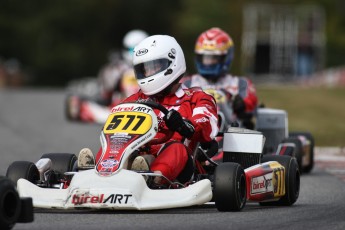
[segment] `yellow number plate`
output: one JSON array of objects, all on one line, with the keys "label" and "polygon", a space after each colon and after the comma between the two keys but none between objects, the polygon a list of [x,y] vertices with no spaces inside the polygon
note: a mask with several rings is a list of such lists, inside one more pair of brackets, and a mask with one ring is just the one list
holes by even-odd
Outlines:
[{"label": "yellow number plate", "polygon": [[145,113],[137,112],[116,112],[118,113],[114,113],[110,114],[102,131],[106,134],[122,133],[135,134],[145,134],[151,128],[152,124],[152,119],[150,115]]},{"label": "yellow number plate", "polygon": [[215,99],[217,103],[224,103],[225,101],[225,95],[222,94],[217,91],[218,90],[212,89],[206,89],[205,92],[213,96]]}]

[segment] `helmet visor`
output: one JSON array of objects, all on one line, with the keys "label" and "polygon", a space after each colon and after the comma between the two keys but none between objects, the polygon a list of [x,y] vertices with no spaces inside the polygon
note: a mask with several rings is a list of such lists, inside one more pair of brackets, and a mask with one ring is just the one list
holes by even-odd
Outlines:
[{"label": "helmet visor", "polygon": [[202,64],[206,66],[210,66],[218,64],[223,63],[225,56],[226,55],[213,55],[197,54],[196,57],[197,61]]},{"label": "helmet visor", "polygon": [[165,70],[170,66],[171,63],[172,62],[167,59],[159,59],[155,60],[138,64],[134,66],[134,68],[135,74],[137,79],[143,79],[154,75]]}]

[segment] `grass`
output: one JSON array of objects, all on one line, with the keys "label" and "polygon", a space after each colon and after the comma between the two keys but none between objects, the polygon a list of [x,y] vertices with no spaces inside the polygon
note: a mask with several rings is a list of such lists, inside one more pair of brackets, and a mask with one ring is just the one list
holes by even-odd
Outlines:
[{"label": "grass", "polygon": [[328,88],[324,87],[312,88],[294,87],[290,86],[284,87],[273,87],[257,86],[257,92],[260,102],[264,103],[266,107],[286,110],[288,113],[290,131],[307,131],[311,132],[315,139],[316,146],[337,146],[341,147],[345,146],[345,88]]}]

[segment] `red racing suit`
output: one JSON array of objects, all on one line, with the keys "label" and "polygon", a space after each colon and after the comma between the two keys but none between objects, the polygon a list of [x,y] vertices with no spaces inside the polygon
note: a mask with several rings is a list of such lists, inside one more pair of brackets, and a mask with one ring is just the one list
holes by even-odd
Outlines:
[{"label": "red racing suit", "polygon": [[[188,89],[182,84],[175,93],[162,98],[156,98],[153,96],[147,96],[140,91],[125,99],[123,102],[141,102],[149,100],[155,101],[167,108],[168,110],[173,109],[179,112],[184,119],[188,119],[193,125],[195,129],[194,135],[189,139],[185,139],[183,144],[182,142],[184,138],[177,132],[175,132],[170,140],[164,144],[152,145],[148,154],[152,154],[156,157],[150,166],[152,171],[159,171],[170,180],[175,180],[184,168],[188,160],[188,156],[196,146],[197,142],[208,142],[214,139],[218,132],[218,121],[216,104],[214,98],[210,95],[202,91],[201,88],[192,88]],[[159,138],[165,135],[163,131],[168,129],[163,119],[164,114],[158,110],[154,109],[158,117],[159,129],[156,138]],[[96,161],[97,163],[102,152],[100,149],[96,157]]]},{"label": "red racing suit", "polygon": [[204,89],[209,88],[213,88],[226,90],[229,94],[233,96],[240,95],[244,101],[246,107],[244,112],[250,113],[254,112],[258,104],[258,100],[255,88],[253,84],[248,78],[235,76],[228,74],[221,77],[215,82],[208,81],[207,79],[202,76],[198,74],[194,74],[193,76],[187,77],[182,80],[188,87],[200,87]]}]

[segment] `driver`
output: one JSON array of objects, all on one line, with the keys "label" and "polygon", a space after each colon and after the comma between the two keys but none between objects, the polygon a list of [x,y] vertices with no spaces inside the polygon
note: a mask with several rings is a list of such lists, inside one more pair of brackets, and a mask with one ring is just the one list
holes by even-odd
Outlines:
[{"label": "driver", "polygon": [[[201,88],[188,88],[179,82],[186,72],[186,65],[183,51],[178,43],[173,37],[165,35],[154,35],[145,39],[135,47],[134,52],[133,62],[135,74],[140,90],[127,98],[122,102],[136,102],[153,101],[165,106],[169,111],[165,117],[162,112],[155,110],[158,117],[159,125],[159,129],[155,138],[159,139],[165,136],[167,130],[175,131],[172,137],[164,143],[150,146],[146,155],[136,157],[131,165],[133,170],[150,170],[158,174],[161,174],[173,182],[176,179],[183,183],[190,179],[194,170],[192,166],[187,163],[191,161],[190,155],[198,142],[204,143],[214,140],[218,132],[218,123],[216,103],[212,96],[202,91]],[[166,183],[161,177],[156,177],[153,181],[157,184]],[[96,162],[100,158],[101,150],[96,154]],[[90,149],[83,149],[80,154],[85,154]]]},{"label": "driver", "polygon": [[220,89],[227,94],[228,98],[232,101],[232,108],[237,117],[241,122],[243,126],[250,129],[254,129],[254,125],[252,121],[253,116],[258,103],[255,87],[248,78],[235,76],[228,73],[234,54],[234,43],[230,36],[225,32],[219,28],[212,28],[200,34],[195,45],[195,62],[198,73],[183,79],[184,84],[191,87],[198,86],[204,89],[209,88],[213,88]]},{"label": "driver", "polygon": [[[101,68],[97,77],[100,85],[101,91],[101,95],[105,102],[105,104],[110,106],[114,104],[114,100],[118,102],[123,93],[127,97],[138,90],[138,86],[133,84],[128,87],[128,85],[124,85],[124,78],[134,77],[132,67],[133,49],[139,42],[148,37],[148,35],[145,31],[137,29],[128,31],[122,40],[123,46],[120,54],[116,53],[110,53],[109,61],[106,65]],[[123,100],[123,96],[121,100]]]}]

